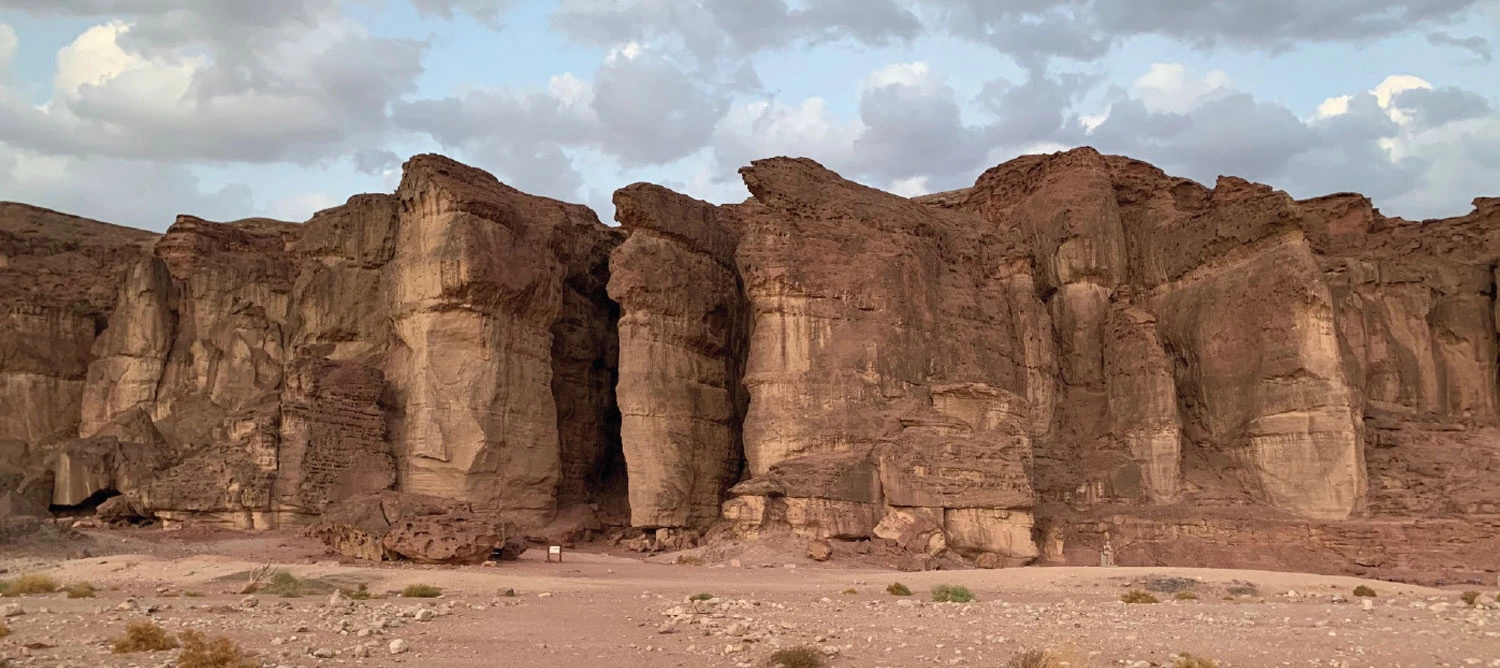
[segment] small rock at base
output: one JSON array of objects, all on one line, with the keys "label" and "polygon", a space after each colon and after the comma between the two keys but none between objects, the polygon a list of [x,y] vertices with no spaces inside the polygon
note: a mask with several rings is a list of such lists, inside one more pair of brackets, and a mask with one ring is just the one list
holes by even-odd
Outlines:
[{"label": "small rock at base", "polygon": [[404,653],[409,650],[409,645],[404,639],[395,639],[390,642],[388,648],[390,654],[395,655]]}]

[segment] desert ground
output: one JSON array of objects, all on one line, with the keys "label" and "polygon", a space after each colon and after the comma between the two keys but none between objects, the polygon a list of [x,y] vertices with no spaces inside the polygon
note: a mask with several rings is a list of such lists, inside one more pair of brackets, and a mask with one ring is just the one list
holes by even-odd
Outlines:
[{"label": "desert ground", "polygon": [[[1171,666],[1182,652],[1215,660],[1221,666],[1500,666],[1500,608],[1492,586],[1474,607],[1461,602],[1461,591],[1309,574],[1164,568],[1034,568],[907,573],[784,556],[789,550],[749,549],[723,563],[660,555],[648,559],[614,548],[567,550],[562,563],[545,561],[545,550],[531,549],[517,561],[457,567],[357,563],[328,557],[320,544],[291,532],[88,530],[64,543],[0,545],[0,579],[42,572],[61,584],[88,582],[98,590],[93,598],[69,598],[63,592],[0,599],[9,635],[0,640],[0,662],[15,666],[171,666],[176,651],[113,654],[110,643],[133,621],[148,619],[173,633],[188,629],[230,637],[266,666],[590,666],[735,667],[766,666],[775,649],[809,645],[826,654],[829,667],[1002,666],[1023,649],[1052,649],[1074,666]],[[241,593],[253,573],[267,566],[293,574],[303,586],[299,597]],[[979,600],[971,603],[932,603],[930,589],[939,584],[966,585]],[[400,592],[413,583],[442,588],[439,599],[406,598]],[[1159,603],[1126,604],[1120,598],[1131,590],[1153,591]],[[354,601],[334,592],[363,584],[375,597]],[[910,588],[909,598],[886,593],[896,581]],[[1375,598],[1354,597],[1358,585],[1372,587]]]}]

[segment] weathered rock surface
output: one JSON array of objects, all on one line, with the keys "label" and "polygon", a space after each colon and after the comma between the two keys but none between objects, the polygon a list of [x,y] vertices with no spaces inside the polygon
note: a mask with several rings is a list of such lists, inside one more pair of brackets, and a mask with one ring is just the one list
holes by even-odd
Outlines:
[{"label": "weathered rock surface", "polygon": [[[301,225],[260,219],[221,224],[183,215],[162,237],[15,205],[0,211],[1,270],[18,278],[0,290],[10,315],[0,343],[16,351],[0,355],[0,441],[19,454],[0,463],[2,489],[62,506],[92,503],[95,494],[124,493],[160,519],[258,527],[305,523],[334,501],[397,486],[460,499],[533,526],[545,525],[561,497],[567,503],[615,503],[624,515],[624,465],[614,399],[617,307],[606,296],[609,255],[623,235],[602,225],[586,208],[518,193],[482,172],[437,156],[419,156],[408,164],[402,187],[395,195],[359,195]],[[105,433],[124,416],[156,436],[135,440]]]},{"label": "weathered rock surface", "polygon": [[404,559],[421,563],[452,564],[474,564],[488,560],[494,551],[506,544],[507,526],[491,515],[475,513],[468,503],[417,494],[387,492],[352,496],[329,506],[311,532],[343,555],[375,561]]},{"label": "weathered rock surface", "polygon": [[[1359,195],[1338,194],[1306,201],[1229,176],[1207,188],[1130,159],[1084,150],[1016,159],[985,172],[971,189],[909,199],[849,182],[808,159],[770,158],[742,169],[751,199],[718,207],[644,183],[616,193],[618,229],[603,227],[586,208],[517,192],[483,172],[434,155],[413,158],[395,195],[359,195],[301,225],[264,220],[215,223],[185,216],[160,237],[9,203],[0,208],[0,490],[17,507],[88,505],[121,492],[110,510],[255,528],[300,523],[386,489],[445,498],[488,520],[471,523],[420,512],[393,533],[389,513],[339,519],[348,553],[388,555],[385,538],[438,562],[486,558],[492,519],[576,541],[623,520],[646,532],[630,544],[647,551],[695,545],[699,536],[794,534],[810,540],[872,540],[907,569],[960,561],[998,568],[1035,561],[1097,564],[1107,534],[1118,564],[1179,563],[1309,567],[1371,574],[1500,570],[1494,525],[1500,509],[1500,390],[1497,360],[1500,199],[1480,199],[1469,216],[1421,223],[1384,217]],[[1235,550],[1275,540],[1299,544],[1237,557]]]}]

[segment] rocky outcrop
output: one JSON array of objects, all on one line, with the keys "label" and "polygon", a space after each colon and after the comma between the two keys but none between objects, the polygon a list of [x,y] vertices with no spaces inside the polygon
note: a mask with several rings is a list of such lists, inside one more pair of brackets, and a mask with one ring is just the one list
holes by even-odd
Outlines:
[{"label": "rocky outcrop", "polygon": [[[390,266],[390,311],[397,342],[386,364],[386,374],[397,410],[391,435],[403,459],[403,487],[413,492],[448,495],[502,513],[523,525],[543,525],[555,511],[562,464],[557,405],[553,395],[553,327],[563,311],[564,280],[575,258],[589,270],[602,260],[596,249],[614,237],[587,208],[519,193],[481,171],[437,156],[420,156],[409,163],[397,195],[401,203],[396,250]],[[604,453],[606,446],[593,443],[602,430],[569,431],[585,443],[568,445],[571,458]],[[559,385],[571,396],[592,396],[588,378],[571,378]],[[598,404],[576,408],[602,424],[607,408]],[[575,307],[593,307],[597,300],[569,301]],[[554,249],[581,249],[577,254],[563,254]],[[574,462],[575,471],[593,468]]]},{"label": "rocky outcrop", "polygon": [[[1272,188],[1225,176],[1208,188],[1137,161],[1084,149],[1016,159],[985,172],[970,189],[908,199],[853,183],[807,159],[772,158],[741,170],[751,198],[719,207],[643,183],[616,193],[617,230],[602,226],[586,208],[520,193],[483,172],[435,155],[412,158],[394,195],[360,195],[299,225],[263,220],[214,223],[184,216],[161,238],[16,205],[0,206],[0,492],[12,506],[87,506],[118,492],[112,514],[261,527],[336,519],[332,542],[347,553],[461,563],[486,557],[512,533],[497,521],[572,542],[626,522],[643,531],[625,544],[643,552],[783,533],[809,541],[874,541],[869,552],[910,570],[953,564],[1097,563],[1107,541],[1119,564],[1293,567],[1407,577],[1500,570],[1492,528],[1500,512],[1500,399],[1496,286],[1500,262],[1500,200],[1480,199],[1467,217],[1418,222],[1383,217],[1365,198],[1344,193],[1300,202]],[[392,515],[371,493],[443,498],[453,509]]]},{"label": "rocky outcrop", "polygon": [[620,304],[619,336],[620,350],[618,393],[622,418],[621,437],[629,470],[631,522],[638,527],[703,527],[718,519],[725,490],[738,481],[743,449],[741,430],[748,398],[742,383],[749,328],[748,309],[734,262],[735,235],[713,206],[651,185],[636,184],[615,193],[616,217],[630,237],[612,254],[608,295]]}]

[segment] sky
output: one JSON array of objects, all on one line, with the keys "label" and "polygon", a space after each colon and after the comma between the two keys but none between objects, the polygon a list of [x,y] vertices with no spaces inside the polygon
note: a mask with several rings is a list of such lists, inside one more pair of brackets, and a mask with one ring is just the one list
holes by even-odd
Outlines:
[{"label": "sky", "polygon": [[1475,196],[1500,196],[1500,0],[319,0],[0,0],[0,200],[20,201],[120,224],[162,231],[182,212],[220,221],[263,215],[297,222],[356,193],[393,191],[407,156],[436,151],[479,166],[521,190],[589,205],[609,222],[613,190],[638,181],[655,182],[715,203],[746,198],[736,170],[754,159],[782,155],[810,157],[856,181],[908,196],[966,187],[985,169],[1020,155],[1088,146],[1141,159],[1209,185],[1221,174],[1265,182],[1301,198],[1348,190],[1366,193],[1385,214],[1416,219],[1464,214]]}]

